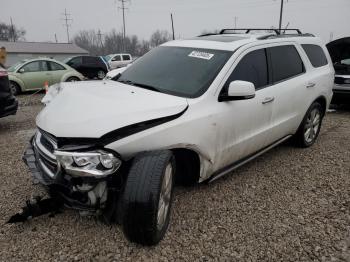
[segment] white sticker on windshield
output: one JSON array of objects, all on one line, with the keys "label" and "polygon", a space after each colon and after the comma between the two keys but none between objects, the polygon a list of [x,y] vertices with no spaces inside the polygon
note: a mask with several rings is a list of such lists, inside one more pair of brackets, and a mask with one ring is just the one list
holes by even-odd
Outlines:
[{"label": "white sticker on windshield", "polygon": [[192,51],[189,55],[189,57],[193,57],[202,59],[209,60],[214,56],[214,54],[198,51]]}]

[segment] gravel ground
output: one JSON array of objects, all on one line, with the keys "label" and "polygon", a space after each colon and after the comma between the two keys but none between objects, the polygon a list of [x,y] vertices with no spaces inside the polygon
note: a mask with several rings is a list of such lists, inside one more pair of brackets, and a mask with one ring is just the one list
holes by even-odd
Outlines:
[{"label": "gravel ground", "polygon": [[350,261],[350,110],[341,110],[327,115],[318,142],[310,149],[297,149],[287,144],[278,147],[226,177],[210,185],[203,185],[192,188],[177,188],[170,227],[165,239],[156,247],[147,248],[130,243],[125,239],[119,226],[108,226],[90,217],[80,217],[77,212],[69,210],[52,218],[42,216],[24,224],[10,225],[5,223],[9,217],[20,210],[26,200],[38,189],[33,186],[28,172],[21,160],[22,152],[27,141],[35,129],[34,119],[41,108],[39,101],[42,95],[26,96],[19,97],[21,106],[18,115],[0,119],[0,246],[0,261],[73,261],[175,261],[211,260],[230,261]]}]

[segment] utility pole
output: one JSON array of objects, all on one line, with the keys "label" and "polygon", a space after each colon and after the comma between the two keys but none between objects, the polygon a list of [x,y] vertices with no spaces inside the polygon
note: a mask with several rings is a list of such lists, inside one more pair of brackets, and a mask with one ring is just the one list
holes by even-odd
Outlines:
[{"label": "utility pole", "polygon": [[13,42],[16,42],[15,32],[13,23],[12,18],[13,17],[10,17],[11,29],[11,34]]},{"label": "utility pole", "polygon": [[103,34],[102,34],[100,29],[99,28],[97,35],[102,48],[103,48],[103,44],[102,39]]},{"label": "utility pole", "polygon": [[281,35],[282,24],[283,14],[284,0],[281,0],[281,6],[280,13],[279,28],[279,32]]},{"label": "utility pole", "polygon": [[234,18],[234,29],[238,28],[237,27],[237,24],[238,18],[236,15]]},{"label": "utility pole", "polygon": [[69,31],[69,27],[71,26],[72,19],[70,18],[71,16],[71,14],[67,13],[67,11],[65,8],[65,12],[63,14],[64,18],[63,19],[65,22],[64,26],[66,27],[67,39],[67,43],[70,43]]},{"label": "utility pole", "polygon": [[57,37],[56,33],[54,34],[55,38],[55,42],[58,43]]},{"label": "utility pole", "polygon": [[125,45],[126,31],[125,14],[125,10],[129,8],[127,8],[125,7],[125,3],[129,1],[130,0],[117,0],[121,3],[121,7],[117,7],[122,10],[123,16],[123,49],[124,53],[126,51],[125,49]]},{"label": "utility pole", "polygon": [[173,15],[171,12],[171,16],[172,30],[173,40],[175,40],[175,36],[174,25],[173,19]]}]

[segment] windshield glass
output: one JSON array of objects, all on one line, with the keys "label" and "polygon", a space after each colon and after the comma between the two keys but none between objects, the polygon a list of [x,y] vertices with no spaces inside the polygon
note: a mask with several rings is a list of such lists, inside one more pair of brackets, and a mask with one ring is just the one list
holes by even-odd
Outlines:
[{"label": "windshield glass", "polygon": [[346,65],[350,65],[350,57],[349,59],[345,59],[341,61],[341,64]]},{"label": "windshield glass", "polygon": [[7,69],[8,72],[13,72],[17,70],[25,61],[25,60],[18,62]]},{"label": "windshield glass", "polygon": [[117,80],[121,82],[145,88],[151,89],[155,91],[191,98],[200,97],[208,88],[227,61],[233,52],[227,51],[192,48],[176,47],[159,47],[154,49],[138,60],[124,72]]}]

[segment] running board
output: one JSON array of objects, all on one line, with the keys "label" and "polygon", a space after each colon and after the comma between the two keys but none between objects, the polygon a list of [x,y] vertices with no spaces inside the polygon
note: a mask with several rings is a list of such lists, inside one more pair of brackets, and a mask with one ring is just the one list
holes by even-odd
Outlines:
[{"label": "running board", "polygon": [[224,176],[238,168],[247,163],[253,160],[266,152],[270,150],[292,137],[292,135],[289,135],[279,140],[267,147],[250,156],[232,164],[225,168],[217,172],[219,173],[215,174],[215,172],[212,177],[212,178],[209,179],[208,183],[214,182],[216,180]]}]

